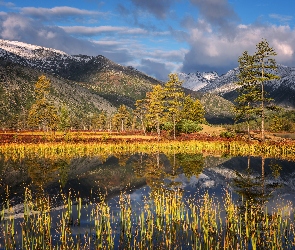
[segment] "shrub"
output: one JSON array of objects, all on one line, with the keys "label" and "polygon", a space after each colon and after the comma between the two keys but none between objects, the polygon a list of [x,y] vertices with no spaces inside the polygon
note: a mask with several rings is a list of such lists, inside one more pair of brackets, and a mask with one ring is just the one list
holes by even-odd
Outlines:
[{"label": "shrub", "polygon": [[190,120],[183,119],[176,125],[176,129],[178,132],[187,133],[192,133],[197,132],[202,130],[202,126],[197,122]]},{"label": "shrub", "polygon": [[224,131],[220,133],[220,137],[227,138],[232,138],[236,136],[234,132],[230,131]]},{"label": "shrub", "polygon": [[173,130],[173,123],[171,122],[167,122],[163,124],[162,123],[160,127],[162,130],[169,131]]},{"label": "shrub", "polygon": [[270,130],[273,132],[282,132],[280,131],[292,132],[292,121],[291,121],[286,117],[284,117],[274,116],[272,120],[270,122]]}]

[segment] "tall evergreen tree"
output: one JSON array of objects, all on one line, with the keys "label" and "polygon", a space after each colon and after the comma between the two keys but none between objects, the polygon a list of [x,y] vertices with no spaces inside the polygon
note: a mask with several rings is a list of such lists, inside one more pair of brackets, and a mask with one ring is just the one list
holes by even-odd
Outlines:
[{"label": "tall evergreen tree", "polygon": [[146,129],[147,121],[146,116],[148,107],[147,104],[147,100],[145,99],[141,99],[143,100],[137,100],[135,104],[136,108],[134,112],[134,114],[140,121],[142,129],[144,133],[145,136],[146,134]]},{"label": "tall evergreen tree", "polygon": [[59,122],[58,126],[59,130],[64,131],[68,130],[70,127],[71,121],[69,112],[68,108],[64,105],[63,104],[60,108],[59,113]]},{"label": "tall evergreen tree", "polygon": [[261,118],[261,138],[263,142],[265,139],[265,130],[264,126],[265,120],[265,111],[266,107],[265,104],[271,101],[270,100],[269,98],[266,98],[266,94],[264,88],[264,84],[269,81],[274,80],[280,78],[275,74],[274,74],[277,67],[275,59],[273,57],[277,55],[277,54],[273,48],[269,46],[268,42],[265,39],[256,45],[256,52],[254,56],[255,58],[255,69],[257,73],[256,81],[260,84],[261,88],[261,101],[260,99],[261,104],[261,108],[260,112]]},{"label": "tall evergreen tree", "polygon": [[125,131],[126,127],[130,124],[130,114],[125,105],[120,105],[116,113],[114,114],[113,119],[113,123],[117,128],[120,127],[121,132]]},{"label": "tall evergreen tree", "polygon": [[245,51],[242,56],[239,57],[239,70],[240,72],[238,76],[239,80],[236,84],[238,84],[240,88],[238,89],[239,95],[235,100],[237,104],[235,108],[236,116],[236,120],[245,120],[247,124],[248,139],[250,140],[250,121],[255,118],[255,114],[257,113],[257,103],[260,99],[260,89],[258,84],[256,84],[256,73],[254,65],[255,63],[255,57],[250,55]]},{"label": "tall evergreen tree", "polygon": [[54,130],[57,128],[59,119],[58,112],[55,106],[49,101],[48,96],[50,85],[50,80],[43,75],[39,77],[39,78],[35,85],[35,92],[36,100],[29,111],[28,118],[28,122],[29,126],[36,127],[37,127],[48,130],[49,128]]},{"label": "tall evergreen tree", "polygon": [[98,128],[101,130],[102,130],[106,129],[107,121],[107,115],[106,111],[102,111],[98,116],[97,123]]},{"label": "tall evergreen tree", "polygon": [[176,137],[176,123],[180,120],[181,116],[181,111],[183,107],[183,103],[185,95],[181,87],[182,83],[178,78],[177,74],[169,74],[169,79],[166,83],[164,87],[164,102],[166,114],[168,119],[166,120],[171,120],[173,124],[173,132],[174,140]]},{"label": "tall evergreen tree", "polygon": [[164,109],[165,111],[164,102],[164,96],[165,98],[164,92],[164,88],[160,85],[154,85],[152,91],[147,93],[146,95],[147,105],[147,112],[146,117],[149,122],[151,126],[156,126],[157,131],[158,135],[158,140],[160,137],[160,133],[161,133],[160,129],[160,125],[164,122],[165,116]]},{"label": "tall evergreen tree", "polygon": [[185,96],[181,113],[181,119],[183,119],[190,120],[195,122],[202,123],[206,122],[205,117],[204,119],[205,111],[204,107],[202,104],[198,99],[194,100],[190,95],[186,96]]},{"label": "tall evergreen tree", "polygon": [[262,40],[261,42],[256,45],[256,51],[254,55],[249,55],[246,50],[240,58],[239,56],[239,67],[240,69],[239,80],[237,83],[240,87],[240,94],[236,100],[237,104],[236,109],[237,119],[245,119],[247,122],[248,132],[248,136],[250,139],[250,121],[256,113],[261,117],[261,140],[264,141],[265,139],[265,128],[264,128],[266,108],[273,108],[266,105],[273,99],[265,97],[268,95],[264,89],[264,84],[268,81],[280,78],[274,73],[277,68],[275,60],[271,57],[275,57],[276,53],[273,48],[271,48],[266,40]]}]

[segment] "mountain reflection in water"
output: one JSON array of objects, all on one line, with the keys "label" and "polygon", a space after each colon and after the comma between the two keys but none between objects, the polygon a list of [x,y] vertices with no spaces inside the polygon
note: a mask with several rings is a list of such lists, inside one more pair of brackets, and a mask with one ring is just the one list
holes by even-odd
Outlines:
[{"label": "mountain reflection in water", "polygon": [[190,195],[205,191],[220,197],[225,189],[229,189],[237,199],[242,195],[244,200],[253,200],[253,202],[260,202],[273,201],[277,196],[295,202],[295,163],[290,161],[274,159],[267,159],[255,157],[235,157],[205,156],[201,154],[191,154],[177,153],[169,155],[158,153],[150,155],[142,153],[130,154],[113,154],[100,157],[67,159],[25,158],[20,162],[10,161],[0,161],[1,179],[0,193],[3,200],[9,195],[12,205],[22,202],[25,188],[29,188],[35,195],[44,194],[57,198],[60,192],[66,193],[70,190],[85,200],[99,197],[97,193],[112,196],[124,191],[133,192],[137,189],[146,185],[153,190],[160,187],[171,188],[180,188]]},{"label": "mountain reflection in water", "polygon": [[[240,211],[244,211],[248,206],[260,208],[266,204],[269,212],[274,207],[280,206],[289,209],[294,212],[295,196],[295,163],[291,161],[256,157],[225,157],[210,155],[177,153],[168,155],[157,153],[148,155],[143,153],[129,154],[125,153],[100,156],[69,159],[51,159],[32,157],[28,157],[18,162],[10,160],[0,162],[1,178],[0,190],[2,208],[9,199],[10,206],[20,215],[14,218],[21,218],[24,211],[23,205],[25,188],[31,190],[32,199],[41,199],[49,196],[53,215],[60,216],[63,209],[64,195],[70,195],[73,199],[73,211],[78,211],[79,202],[86,206],[82,209],[87,210],[89,214],[95,203],[106,197],[108,205],[113,216],[120,210],[119,205],[122,193],[129,194],[130,204],[139,215],[145,204],[147,197],[151,197],[161,190],[179,190],[183,200],[188,199],[199,199],[207,194],[219,204],[224,204],[225,193],[230,193],[237,204]],[[80,231],[83,227],[87,231],[89,219],[82,214],[78,222]],[[77,212],[73,212],[73,217],[78,218]]]}]

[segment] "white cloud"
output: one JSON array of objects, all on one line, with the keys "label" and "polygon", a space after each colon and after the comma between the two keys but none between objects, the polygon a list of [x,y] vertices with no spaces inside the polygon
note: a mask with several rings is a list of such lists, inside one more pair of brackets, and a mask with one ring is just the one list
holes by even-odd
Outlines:
[{"label": "white cloud", "polygon": [[55,38],[57,34],[55,32],[51,31],[44,30],[40,30],[38,33],[39,38],[40,37],[44,37],[46,39],[51,39]]},{"label": "white cloud", "polygon": [[239,18],[232,7],[229,3],[228,0],[190,0],[191,3],[197,7],[200,13],[201,18],[205,20],[208,23],[217,28],[228,35],[232,32],[232,28],[234,27],[234,23],[239,20]]},{"label": "white cloud", "polygon": [[75,38],[68,34],[61,28],[54,26],[47,26],[19,14],[9,13],[6,15],[0,16],[0,38],[2,39],[22,41],[27,43],[60,50],[72,55],[78,54],[91,55],[95,56],[98,55],[103,55],[116,62],[121,63],[125,63],[133,60],[128,50],[121,48],[115,45],[96,44],[90,41]]},{"label": "white cloud", "polygon": [[147,11],[147,12],[151,13],[158,18],[163,19],[165,19],[170,10],[171,5],[177,0],[131,0],[132,3],[143,10]]},{"label": "white cloud", "polygon": [[20,35],[28,26],[28,20],[17,15],[11,14],[13,15],[6,16],[1,25],[1,29],[0,33],[2,38],[4,39],[11,40],[16,40],[21,38],[21,35]]},{"label": "white cloud", "polygon": [[14,7],[16,5],[14,3],[10,2],[0,1],[0,5],[10,8]]},{"label": "white cloud", "polygon": [[114,26],[100,26],[96,27],[78,26],[60,26],[64,31],[70,34],[87,35],[96,35],[102,33],[110,32],[114,32],[124,34],[147,34],[147,31],[143,30],[145,29],[137,28],[122,27]]},{"label": "white cloud", "polygon": [[183,71],[188,72],[215,70],[220,73],[224,73],[228,70],[238,65],[237,59],[244,51],[248,51],[253,54],[256,49],[255,45],[263,39],[265,39],[269,42],[270,46],[274,48],[278,55],[275,58],[277,62],[289,66],[294,66],[295,62],[295,30],[293,30],[288,26],[270,26],[240,25],[236,27],[234,37],[230,38],[224,34],[218,33],[209,33],[196,29],[192,29],[190,33],[190,38],[188,42],[191,46],[189,51],[186,53],[183,65]]},{"label": "white cloud", "polygon": [[[189,0],[198,10],[198,19],[193,16],[191,11],[183,20],[180,27],[174,24],[178,22],[177,18],[173,20],[173,25],[169,22],[171,15],[171,8],[178,0],[154,0],[150,1],[142,0],[129,0],[133,5],[122,3],[120,8],[125,10],[127,17],[117,17],[118,21],[111,20],[110,15],[114,16],[116,12],[109,13],[92,10],[81,9],[65,6],[50,8],[39,8],[33,7],[17,8],[11,5],[14,11],[21,11],[18,13],[0,12],[0,37],[4,39],[15,40],[57,49],[64,51],[69,54],[103,55],[116,62],[125,65],[131,65],[143,71],[160,79],[166,79],[169,72],[189,72],[214,70],[220,73],[224,73],[228,70],[238,65],[237,59],[246,49],[252,54],[256,49],[255,45],[263,38],[267,39],[269,43],[277,52],[276,61],[289,66],[295,66],[295,30],[287,25],[246,25],[238,22],[239,18],[227,0]],[[287,22],[293,17],[270,14],[269,17],[283,22]],[[135,9],[136,13],[134,20],[129,19]],[[0,0],[0,5],[9,4]],[[91,26],[81,23],[86,20]],[[98,37],[101,39],[94,41],[90,40]],[[104,20],[98,26],[102,16]],[[130,27],[126,22],[134,24]],[[143,12],[145,16],[138,14]],[[57,20],[60,26],[56,26]]]},{"label": "white cloud", "polygon": [[274,14],[270,14],[269,17],[277,20],[281,22],[287,22],[292,20],[294,18],[291,16],[284,15]]},{"label": "white cloud", "polygon": [[158,62],[155,60],[151,58],[152,59],[143,59],[142,58],[141,63],[138,68],[138,69],[143,71],[150,75],[155,77],[158,79],[163,80],[167,79],[168,74],[172,71],[166,67],[168,66],[163,62]]},{"label": "white cloud", "polygon": [[122,42],[110,40],[100,40],[98,41],[92,41],[93,43],[101,45],[113,46],[116,45],[121,45],[124,43]]},{"label": "white cloud", "polygon": [[85,15],[99,15],[104,14],[96,11],[92,11],[81,9],[66,6],[62,6],[60,7],[49,8],[45,8],[27,7],[21,8],[21,14],[38,17],[45,18],[43,17],[61,16],[66,16]]}]

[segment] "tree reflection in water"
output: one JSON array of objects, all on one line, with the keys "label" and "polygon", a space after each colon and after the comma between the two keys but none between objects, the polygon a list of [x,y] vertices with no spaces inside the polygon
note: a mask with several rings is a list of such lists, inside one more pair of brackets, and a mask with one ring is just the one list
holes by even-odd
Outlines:
[{"label": "tree reflection in water", "polygon": [[251,168],[251,158],[252,157],[248,156],[247,167],[245,171],[241,172],[235,171],[236,177],[233,181],[233,186],[236,193],[239,194],[243,202],[243,203],[247,203],[252,206],[256,206],[259,207],[264,206],[267,201],[272,197],[272,193],[282,185],[273,181],[267,182],[267,178],[273,180],[273,176],[276,179],[279,175],[282,168],[279,164],[272,163],[272,174],[265,175],[265,159],[263,156],[261,159],[261,175],[256,175]]},{"label": "tree reflection in water", "polygon": [[244,246],[250,247],[251,235],[258,233],[256,232],[261,230],[261,234],[256,240],[257,247],[264,245],[263,234],[269,229],[265,227],[265,221],[271,221],[272,217],[267,214],[266,203],[271,199],[273,194],[275,190],[281,187],[280,183],[273,182],[273,176],[276,180],[280,174],[281,167],[279,164],[271,163],[272,174],[265,175],[265,158],[261,156],[261,174],[256,176],[251,168],[251,158],[252,157],[248,156],[247,167],[244,172],[240,172],[236,171],[236,177],[233,181],[233,187],[235,191],[240,197],[239,202],[237,206],[238,211],[238,215],[241,221],[241,233],[244,238]]}]

